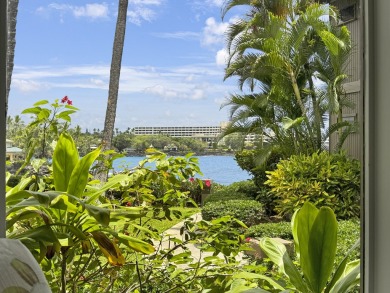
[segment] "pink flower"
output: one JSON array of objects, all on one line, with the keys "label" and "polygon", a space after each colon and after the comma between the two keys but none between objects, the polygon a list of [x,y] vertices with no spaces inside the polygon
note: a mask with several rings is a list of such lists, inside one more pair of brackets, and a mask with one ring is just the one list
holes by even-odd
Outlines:
[{"label": "pink flower", "polygon": [[190,178],[189,179],[190,182],[194,182],[196,180],[192,177]]},{"label": "pink flower", "polygon": [[248,242],[246,243],[250,242],[251,238],[249,237],[248,236],[245,240],[245,242]]},{"label": "pink flower", "polygon": [[68,101],[68,96],[64,96],[61,100],[61,103],[64,103]]},{"label": "pink flower", "polygon": [[205,184],[207,187],[211,187],[211,180],[205,180]]}]

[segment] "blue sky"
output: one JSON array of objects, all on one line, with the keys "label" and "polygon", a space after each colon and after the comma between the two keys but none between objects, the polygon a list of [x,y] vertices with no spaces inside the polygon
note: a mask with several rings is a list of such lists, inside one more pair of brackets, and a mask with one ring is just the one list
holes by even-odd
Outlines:
[{"label": "blue sky", "polygon": [[[224,36],[228,23],[234,20],[243,11],[235,10],[221,21],[221,6],[224,0],[129,0],[128,20],[122,66],[116,125],[121,130],[138,126],[197,126],[216,125],[228,119],[228,107],[220,109],[221,104],[229,94],[238,91],[235,80],[223,81],[226,54]],[[103,128],[108,91],[109,74],[118,2],[90,1],[45,1],[20,0],[17,27],[15,63],[9,100],[9,115],[15,116],[38,100],[46,99],[50,101],[67,95],[80,110],[73,118],[72,126],[80,125],[84,129]]]}]

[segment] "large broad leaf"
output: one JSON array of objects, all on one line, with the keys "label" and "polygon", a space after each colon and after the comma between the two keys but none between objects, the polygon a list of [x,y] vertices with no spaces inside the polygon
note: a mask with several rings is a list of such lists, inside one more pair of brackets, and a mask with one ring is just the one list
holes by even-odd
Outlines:
[{"label": "large broad leaf", "polygon": [[85,209],[88,211],[89,215],[96,219],[98,223],[104,226],[108,226],[110,222],[110,210],[103,208],[87,204],[85,204]]},{"label": "large broad leaf", "polygon": [[356,261],[349,263],[346,268],[345,272],[343,275],[336,283],[330,291],[330,293],[343,293],[348,292],[348,290],[359,282],[360,278],[360,260],[356,260]]},{"label": "large broad leaf", "polygon": [[96,150],[88,154],[78,161],[72,172],[67,189],[67,193],[71,194],[76,197],[80,198],[83,194],[86,186],[88,182],[89,171],[93,163],[100,154],[100,149],[96,149]]},{"label": "large broad leaf", "polygon": [[52,221],[51,216],[40,210],[27,210],[13,216],[9,219],[6,222],[7,229],[11,228],[16,222],[28,219],[35,218],[41,218],[44,222],[46,224],[50,224]]},{"label": "large broad leaf", "polygon": [[113,187],[121,182],[127,181],[129,180],[129,176],[126,174],[118,174],[109,179],[107,183],[103,185],[100,189],[89,195],[88,194],[89,198],[86,201],[86,203],[91,203],[95,201],[103,192]]},{"label": "large broad leaf", "polygon": [[[313,292],[320,293],[324,289],[333,269],[337,245],[337,221],[334,212],[328,207],[321,207],[312,227],[310,234],[308,250],[308,255],[309,259],[307,260],[310,264],[309,269],[304,274],[311,287]],[[301,261],[305,256],[301,255]]]},{"label": "large broad leaf", "polygon": [[324,291],[324,293],[329,293],[329,292],[333,287],[338,280],[342,277],[345,272],[346,267],[347,265],[348,259],[353,250],[355,250],[360,244],[360,240],[359,238],[349,250],[346,254],[345,256],[338,266],[335,273],[334,274],[330,283],[329,283]]},{"label": "large broad leaf", "polygon": [[273,262],[279,267],[280,271],[288,276],[291,282],[299,291],[303,293],[310,292],[300,273],[294,265],[290,258],[284,245],[274,239],[268,238],[263,238],[260,242],[260,246],[261,248],[272,262]]},{"label": "large broad leaf", "polygon": [[118,233],[118,237],[121,243],[122,243],[134,250],[145,254],[149,254],[154,253],[155,249],[152,245],[148,243],[133,237],[128,236],[122,233]]},{"label": "large broad leaf", "polygon": [[58,191],[67,191],[72,172],[75,167],[77,163],[79,158],[77,149],[71,136],[63,132],[60,136],[53,154],[53,176],[55,188]]},{"label": "large broad leaf", "polygon": [[91,233],[94,239],[98,245],[100,249],[107,258],[110,264],[118,266],[124,265],[125,261],[124,257],[115,242],[110,240],[103,232],[97,231],[95,231]]},{"label": "large broad leaf", "polygon": [[38,242],[43,241],[51,243],[58,243],[58,239],[55,233],[52,229],[52,227],[48,225],[43,225],[45,226],[40,226],[36,228],[30,229],[21,233],[12,233],[8,235],[9,238],[22,240],[25,239],[32,239]]},{"label": "large broad leaf", "polygon": [[78,207],[69,200],[70,199],[68,195],[66,194],[61,194],[51,201],[50,207],[56,209],[58,209],[73,213],[75,213],[78,211]]},{"label": "large broad leaf", "polygon": [[292,230],[295,242],[299,244],[297,246],[299,250],[300,263],[302,270],[306,276],[305,272],[310,271],[310,259],[308,251],[309,242],[310,236],[310,232],[313,224],[316,218],[318,213],[318,209],[312,204],[307,201],[300,210],[295,215]]}]

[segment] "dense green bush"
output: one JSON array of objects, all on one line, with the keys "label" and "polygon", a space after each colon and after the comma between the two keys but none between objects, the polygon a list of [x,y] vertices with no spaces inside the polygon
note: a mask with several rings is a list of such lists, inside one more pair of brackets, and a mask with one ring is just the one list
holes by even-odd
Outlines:
[{"label": "dense green bush", "polygon": [[243,194],[247,197],[254,199],[257,197],[259,190],[259,189],[255,184],[253,180],[247,180],[243,181],[235,182],[226,187],[226,189],[231,191],[234,192],[238,192]]},{"label": "dense green bush", "polygon": [[222,201],[237,200],[251,200],[253,199],[248,197],[243,193],[238,192],[232,193],[229,191],[222,190],[212,194],[208,197],[205,199],[205,203],[212,202]]},{"label": "dense green bush", "polygon": [[[360,224],[358,220],[344,220],[338,222],[337,245],[336,259],[335,261],[336,263],[340,262],[360,236]],[[264,223],[256,225],[249,227],[245,234],[246,237],[255,238],[259,239],[265,237],[276,238],[280,238],[288,240],[292,240],[293,238],[291,226],[291,222],[281,222],[277,223]],[[350,256],[350,260],[356,259],[360,257],[359,247],[357,247]]]},{"label": "dense green bush", "polygon": [[246,180],[244,181],[235,182],[229,185],[225,186],[220,186],[217,188],[211,190],[211,194],[205,201],[205,203],[210,202],[218,201],[223,200],[221,201],[232,200],[239,200],[256,199],[259,189],[252,180]]},{"label": "dense green bush", "polygon": [[256,186],[262,187],[264,182],[267,180],[266,171],[270,171],[274,170],[281,157],[281,155],[275,150],[268,154],[268,158],[263,163],[259,163],[259,161],[262,161],[263,156],[256,150],[244,150],[235,153],[235,159],[240,167],[244,170],[248,171],[253,177],[253,180]]},{"label": "dense green bush", "polygon": [[277,223],[264,223],[257,225],[256,225],[249,227],[245,234],[247,236],[245,237],[256,238],[261,238],[265,237],[276,238],[280,238],[288,240],[292,240],[293,238],[291,226],[291,222],[281,222]]},{"label": "dense green bush", "polygon": [[271,187],[270,192],[277,197],[276,211],[283,215],[291,216],[296,209],[302,206],[304,202],[309,201],[318,207],[327,206],[333,209],[338,219],[347,219],[360,216],[360,166],[359,161],[347,158],[345,154],[330,154],[326,152],[320,152],[310,156],[304,155],[296,155],[292,156],[287,160],[283,160],[278,163],[276,170],[267,172],[268,179],[265,183]]},{"label": "dense green bush", "polygon": [[223,201],[209,202],[203,207],[202,212],[202,217],[206,220],[210,220],[222,217],[228,215],[244,222],[247,226],[251,226],[260,223],[263,217],[263,212],[262,205],[258,202],[254,200],[229,200],[227,201]]}]

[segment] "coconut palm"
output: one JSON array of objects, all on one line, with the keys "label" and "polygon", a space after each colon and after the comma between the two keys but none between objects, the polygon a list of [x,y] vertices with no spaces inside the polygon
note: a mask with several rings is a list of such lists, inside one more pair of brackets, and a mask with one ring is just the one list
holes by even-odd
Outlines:
[{"label": "coconut palm", "polygon": [[[341,81],[343,77],[343,63],[350,47],[350,40],[348,32],[345,27],[336,27],[337,13],[331,6],[318,4],[313,1],[280,0],[276,1],[247,1],[231,0],[226,3],[222,13],[225,13],[235,6],[245,4],[250,5],[250,11],[247,16],[230,26],[227,35],[227,45],[230,56],[225,73],[225,78],[237,77],[239,89],[250,93],[241,95],[232,94],[224,106],[230,105],[231,124],[224,132],[224,136],[233,132],[256,132],[268,137],[268,142],[284,150],[286,156],[299,152],[309,153],[323,148],[325,138],[332,132],[346,125],[342,121],[325,132],[322,131],[327,111],[339,111],[340,98],[342,91]],[[316,84],[317,78],[324,82],[323,88],[319,88]]]},{"label": "coconut palm", "polygon": [[[122,58],[126,28],[128,0],[119,0],[117,21],[116,26],[113,48],[112,60],[111,62],[110,77],[108,98],[103,135],[102,142],[103,150],[107,150],[111,149],[114,130],[115,121],[118,96],[120,75]],[[107,180],[107,170],[102,170],[97,174],[97,178],[104,182]]]},{"label": "coconut palm", "polygon": [[6,106],[8,109],[8,98],[10,90],[11,80],[14,64],[14,55],[16,43],[16,23],[17,19],[18,7],[19,0],[8,0],[8,5],[7,9],[8,17],[8,40],[7,47],[8,45],[7,52],[7,77],[6,100]]}]

